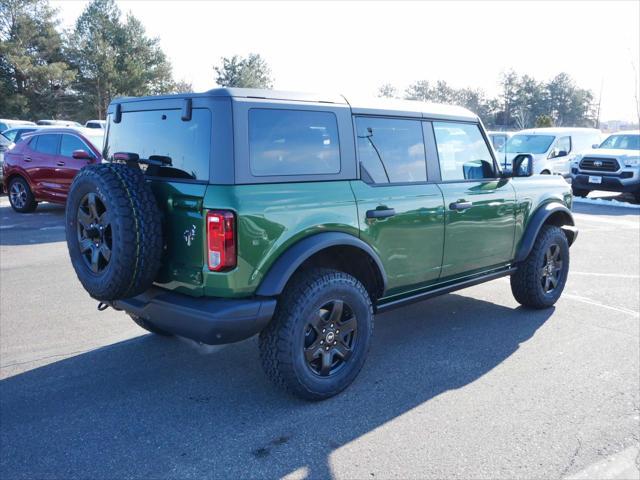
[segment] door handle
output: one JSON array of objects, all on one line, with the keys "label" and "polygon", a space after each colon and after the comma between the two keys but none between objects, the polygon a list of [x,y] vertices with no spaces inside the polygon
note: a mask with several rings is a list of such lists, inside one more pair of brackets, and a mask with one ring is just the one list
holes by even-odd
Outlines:
[{"label": "door handle", "polygon": [[462,211],[466,210],[472,207],[474,203],[467,201],[457,201],[459,202],[454,202],[449,205],[450,210]]},{"label": "door handle", "polygon": [[58,161],[57,164],[57,166],[64,166],[65,164],[65,162],[63,161]]},{"label": "door handle", "polygon": [[370,219],[374,219],[385,218],[393,216],[396,214],[395,209],[391,208],[379,208],[375,209],[366,211],[366,218]]},{"label": "door handle", "polygon": [[26,157],[24,158],[25,162],[31,162],[32,160],[32,158],[30,157]]}]

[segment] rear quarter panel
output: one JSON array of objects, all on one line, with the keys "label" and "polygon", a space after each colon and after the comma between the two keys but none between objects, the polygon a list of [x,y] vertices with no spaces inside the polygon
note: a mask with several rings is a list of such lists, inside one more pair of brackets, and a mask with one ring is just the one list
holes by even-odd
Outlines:
[{"label": "rear quarter panel", "polygon": [[554,202],[559,203],[571,209],[572,205],[572,195],[570,186],[561,176],[555,175],[536,175],[529,177],[512,178],[512,184],[516,192],[515,229],[515,234],[514,249],[512,253],[512,259],[520,246],[524,233],[533,214],[541,207],[549,203]]},{"label": "rear quarter panel", "polygon": [[239,297],[252,295],[275,260],[293,244],[306,237],[317,233],[331,231],[348,233],[358,238],[357,209],[353,194],[347,181],[328,182],[275,183],[256,185],[210,185],[207,189],[203,203],[204,209],[231,209],[237,214],[237,235],[238,263],[236,268],[229,272],[214,272],[204,271],[204,296]]}]

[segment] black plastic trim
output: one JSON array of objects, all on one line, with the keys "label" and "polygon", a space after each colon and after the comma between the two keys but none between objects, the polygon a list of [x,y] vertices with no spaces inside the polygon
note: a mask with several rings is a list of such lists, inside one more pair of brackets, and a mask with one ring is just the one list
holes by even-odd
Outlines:
[{"label": "black plastic trim", "polygon": [[[540,230],[548,218],[554,214],[560,212],[566,215],[569,219],[569,223],[564,225],[575,226],[572,213],[566,206],[556,202],[550,202],[541,207],[534,213],[529,221],[516,254],[515,262],[520,262],[526,259],[531,251]],[[576,235],[577,237],[577,229],[575,229]]]},{"label": "black plastic trim", "polygon": [[115,310],[123,310],[131,314],[141,317],[154,326],[162,330],[200,342],[211,345],[233,343],[250,337],[260,332],[268,323],[272,317],[276,306],[276,298],[256,298],[236,299],[204,297],[194,297],[169,291],[158,287],[153,287],[140,295],[127,299],[113,301],[109,303]]},{"label": "black plastic trim", "polygon": [[438,296],[469,287],[482,283],[506,276],[512,275],[518,269],[510,266],[500,270],[478,275],[473,277],[435,287],[431,289],[403,298],[382,303],[377,306],[376,312],[380,313]]},{"label": "black plastic trim", "polygon": [[381,273],[384,291],[387,286],[387,278],[381,260],[370,246],[355,236],[339,232],[327,232],[313,235],[302,240],[292,246],[275,261],[265,276],[256,292],[258,296],[269,297],[280,295],[289,279],[302,263],[316,253],[324,249],[335,246],[351,246],[363,250],[375,263]]}]

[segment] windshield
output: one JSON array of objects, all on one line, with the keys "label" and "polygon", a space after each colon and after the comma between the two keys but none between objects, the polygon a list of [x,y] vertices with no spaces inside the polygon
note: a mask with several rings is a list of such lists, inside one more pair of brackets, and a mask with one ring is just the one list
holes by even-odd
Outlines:
[{"label": "windshield", "polygon": [[525,153],[538,154],[546,152],[553,141],[555,137],[551,135],[532,135],[521,134],[511,137],[506,144],[506,153]]},{"label": "windshield", "polygon": [[103,147],[104,141],[104,132],[101,130],[97,130],[94,132],[89,132],[83,133],[86,138],[101,152]]},{"label": "windshield", "polygon": [[622,135],[611,135],[601,144],[599,148],[604,149],[640,150],[640,135],[626,134]]}]

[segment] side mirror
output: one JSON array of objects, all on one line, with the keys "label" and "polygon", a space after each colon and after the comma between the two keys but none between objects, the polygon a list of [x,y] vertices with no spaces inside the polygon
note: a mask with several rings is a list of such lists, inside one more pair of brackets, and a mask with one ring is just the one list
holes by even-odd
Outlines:
[{"label": "side mirror", "polygon": [[553,158],[563,157],[568,155],[568,152],[564,150],[560,150],[558,151],[554,151],[552,157]]},{"label": "side mirror", "polygon": [[513,177],[530,177],[533,173],[533,159],[532,155],[528,154],[519,154],[513,159],[512,164],[513,167],[512,174]]},{"label": "side mirror", "polygon": [[76,159],[87,160],[91,160],[94,158],[93,157],[90,153],[85,151],[86,150],[74,150],[72,154],[72,158]]},{"label": "side mirror", "polygon": [[599,144],[595,143],[597,144],[592,144],[592,149],[597,149],[599,148]]}]

